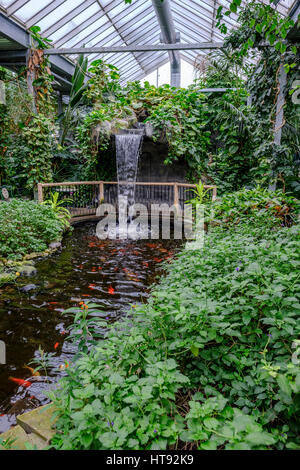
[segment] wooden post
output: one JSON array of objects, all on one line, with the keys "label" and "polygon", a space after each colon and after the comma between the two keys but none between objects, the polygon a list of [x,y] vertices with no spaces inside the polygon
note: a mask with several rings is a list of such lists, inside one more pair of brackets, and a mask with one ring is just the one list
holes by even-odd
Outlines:
[{"label": "wooden post", "polygon": [[99,185],[99,203],[100,205],[103,201],[104,203],[104,183],[102,180]]},{"label": "wooden post", "polygon": [[6,202],[10,202],[10,199],[9,194],[6,188],[3,188],[2,191],[2,195],[4,199]]},{"label": "wooden post", "polygon": [[217,187],[215,187],[217,186],[213,187],[213,195],[212,199],[214,202],[217,198]]},{"label": "wooden post", "polygon": [[40,204],[43,203],[43,186],[40,182],[38,185],[38,201]]},{"label": "wooden post", "polygon": [[175,206],[179,205],[179,194],[178,185],[176,182],[174,185],[174,204]]}]

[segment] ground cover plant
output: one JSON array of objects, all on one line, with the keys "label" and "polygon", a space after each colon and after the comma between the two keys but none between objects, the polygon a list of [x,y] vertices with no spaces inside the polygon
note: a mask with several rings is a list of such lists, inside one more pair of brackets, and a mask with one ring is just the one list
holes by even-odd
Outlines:
[{"label": "ground cover plant", "polygon": [[4,202],[0,203],[0,255],[1,259],[20,260],[27,254],[35,252],[41,252],[47,249],[50,243],[60,239],[64,229],[64,224],[56,215],[52,208],[46,205],[40,205],[32,201],[14,199],[9,202]]},{"label": "ground cover plant", "polygon": [[[153,291],[149,303],[133,308],[128,316],[103,334],[105,341],[94,341],[89,352],[81,350],[56,391],[50,395],[56,405],[59,418],[53,445],[58,449],[274,449],[299,448],[300,369],[297,354],[299,350],[299,262],[299,230],[296,201],[279,192],[275,194],[257,189],[232,194],[215,203],[204,248],[200,251],[183,250],[171,266],[168,274]],[[84,304],[76,312],[75,329],[83,330],[82,321],[97,306]],[[287,205],[294,225],[276,216],[279,205]],[[232,215],[233,202],[236,212]]]}]

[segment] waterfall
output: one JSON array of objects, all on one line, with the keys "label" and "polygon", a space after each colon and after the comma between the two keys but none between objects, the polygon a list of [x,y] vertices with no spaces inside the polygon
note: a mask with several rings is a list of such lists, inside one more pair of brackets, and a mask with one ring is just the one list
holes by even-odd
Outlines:
[{"label": "waterfall", "polygon": [[119,205],[127,201],[128,207],[134,205],[135,201],[135,191],[139,158],[140,150],[144,133],[144,129],[133,129],[126,131],[124,131],[120,134],[116,135],[116,155],[117,161],[118,183],[118,189]]}]

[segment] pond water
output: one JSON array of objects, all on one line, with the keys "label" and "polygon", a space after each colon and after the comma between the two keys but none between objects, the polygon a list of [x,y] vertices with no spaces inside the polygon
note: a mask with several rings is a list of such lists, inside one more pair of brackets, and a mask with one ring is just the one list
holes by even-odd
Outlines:
[{"label": "pond water", "polygon": [[[66,339],[66,329],[72,322],[71,316],[64,315],[63,311],[71,307],[78,306],[79,302],[88,300],[99,304],[99,309],[105,312],[110,322],[114,322],[135,304],[146,301],[150,291],[150,287],[163,271],[162,261],[170,260],[180,248],[181,242],[170,240],[99,240],[96,236],[96,223],[88,223],[75,226],[74,232],[64,238],[62,250],[51,256],[36,263],[37,274],[29,278],[23,276],[13,285],[0,289],[0,339],[5,341],[7,350],[7,364],[0,367],[0,434],[16,424],[16,416],[48,402],[42,391],[49,389],[49,382],[57,382],[59,366],[71,361],[74,347]],[[47,372],[49,379],[44,378],[42,370],[40,377],[34,377],[27,364],[38,354],[40,345],[45,352],[56,353],[53,362]],[[32,385],[26,388],[12,381],[10,377],[31,381]]]}]

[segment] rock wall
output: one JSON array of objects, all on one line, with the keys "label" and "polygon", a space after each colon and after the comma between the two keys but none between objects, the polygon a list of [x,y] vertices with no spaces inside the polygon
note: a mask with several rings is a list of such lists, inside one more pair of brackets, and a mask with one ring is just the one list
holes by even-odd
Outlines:
[{"label": "rock wall", "polygon": [[166,143],[154,142],[152,139],[145,137],[143,143],[140,157],[137,177],[137,181],[144,182],[187,182],[186,175],[189,169],[186,163],[183,159],[173,163],[170,165],[165,165],[164,162],[168,155],[168,147]]}]

